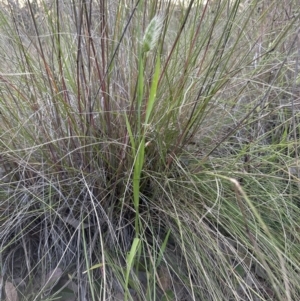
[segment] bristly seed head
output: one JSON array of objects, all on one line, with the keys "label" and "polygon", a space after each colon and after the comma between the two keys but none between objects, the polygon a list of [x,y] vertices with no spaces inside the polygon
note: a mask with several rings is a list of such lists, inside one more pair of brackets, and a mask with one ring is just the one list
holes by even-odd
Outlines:
[{"label": "bristly seed head", "polygon": [[151,50],[155,47],[157,43],[163,27],[163,17],[159,15],[156,15],[151,21],[147,27],[143,38],[143,52],[145,53]]}]

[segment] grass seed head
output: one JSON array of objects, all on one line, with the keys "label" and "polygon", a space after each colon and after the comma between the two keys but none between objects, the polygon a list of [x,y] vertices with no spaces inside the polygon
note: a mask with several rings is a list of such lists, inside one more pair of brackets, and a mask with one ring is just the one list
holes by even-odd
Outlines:
[{"label": "grass seed head", "polygon": [[162,16],[158,15],[156,15],[151,21],[149,25],[147,26],[143,39],[143,52],[145,53],[151,50],[155,47],[157,43],[163,27],[163,20]]}]

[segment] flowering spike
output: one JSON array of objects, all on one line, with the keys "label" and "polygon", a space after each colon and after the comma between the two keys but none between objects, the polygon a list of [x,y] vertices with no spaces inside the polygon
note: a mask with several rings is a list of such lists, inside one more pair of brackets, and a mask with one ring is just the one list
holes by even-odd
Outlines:
[{"label": "flowering spike", "polygon": [[149,51],[153,49],[156,45],[157,43],[163,27],[163,19],[161,16],[157,15],[151,20],[151,21],[147,27],[143,38],[143,51],[144,53]]}]

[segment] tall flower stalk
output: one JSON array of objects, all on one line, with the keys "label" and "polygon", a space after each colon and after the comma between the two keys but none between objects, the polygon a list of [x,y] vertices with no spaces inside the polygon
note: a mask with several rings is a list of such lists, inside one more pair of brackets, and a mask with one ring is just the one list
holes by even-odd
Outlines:
[{"label": "tall flower stalk", "polygon": [[[133,136],[132,128],[127,121],[127,126],[133,151],[133,155],[135,159],[133,175],[133,193],[134,205],[136,213],[136,219],[135,228],[137,238],[139,235],[139,210],[140,188],[141,174],[144,162],[145,150],[145,137],[149,124],[151,115],[156,98],[156,94],[158,86],[158,82],[160,73],[160,56],[156,54],[156,60],[154,72],[151,81],[150,91],[147,99],[145,99],[144,90],[144,68],[147,57],[147,53],[153,50],[157,46],[163,26],[163,17],[156,15],[151,21],[146,29],[142,42],[142,44],[139,55],[138,83],[137,84],[137,103],[136,107],[137,119],[137,131],[136,140]],[[142,112],[142,106],[144,101],[146,101],[145,108],[145,112]],[[143,116],[145,120],[141,120]]]}]

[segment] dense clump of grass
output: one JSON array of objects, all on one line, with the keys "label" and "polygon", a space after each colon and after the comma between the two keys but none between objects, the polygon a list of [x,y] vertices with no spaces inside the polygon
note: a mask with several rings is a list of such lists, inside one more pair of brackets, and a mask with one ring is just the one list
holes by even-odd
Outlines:
[{"label": "dense clump of grass", "polygon": [[16,291],[21,300],[214,300],[297,300],[299,296],[299,165],[298,161],[299,69],[299,13],[296,1],[218,1],[187,1],[176,4],[170,1],[76,1],[32,1],[21,7],[16,4],[1,5],[0,20],[1,41],[0,104],[1,117],[0,162],[0,258],[2,283],[7,299],[9,292]]}]

